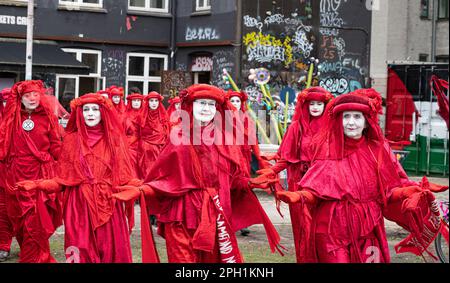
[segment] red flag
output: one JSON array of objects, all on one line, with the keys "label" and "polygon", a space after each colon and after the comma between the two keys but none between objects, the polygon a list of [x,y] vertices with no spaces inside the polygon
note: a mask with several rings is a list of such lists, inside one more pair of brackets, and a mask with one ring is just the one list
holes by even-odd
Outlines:
[{"label": "red flag", "polygon": [[439,109],[439,113],[446,123],[447,124],[447,128],[449,128],[449,99],[444,91],[444,89],[448,90],[448,82],[444,80],[438,78],[437,76],[433,75],[430,82],[434,95],[437,97],[438,101]]}]

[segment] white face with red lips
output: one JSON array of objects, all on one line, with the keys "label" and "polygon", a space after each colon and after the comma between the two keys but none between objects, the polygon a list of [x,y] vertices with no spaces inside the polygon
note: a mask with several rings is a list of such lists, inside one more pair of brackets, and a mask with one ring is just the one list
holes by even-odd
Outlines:
[{"label": "white face with red lips", "polygon": [[353,139],[358,139],[362,137],[363,133],[363,131],[366,127],[366,121],[365,117],[363,113],[359,111],[347,111],[343,112],[343,122],[344,132],[345,136],[346,136]]},{"label": "white face with red lips", "polygon": [[35,91],[33,91],[31,92],[25,93],[22,97],[22,103],[24,106],[26,110],[34,110],[39,106],[40,102],[40,93]]},{"label": "white face with red lips", "polygon": [[89,104],[84,104],[82,109],[83,111],[83,116],[85,120],[86,125],[89,127],[94,127],[98,125],[101,121],[101,116],[100,107],[98,104],[92,103],[87,103]]},{"label": "white face with red lips", "polygon": [[149,108],[152,110],[156,110],[158,107],[160,102],[159,100],[155,98],[151,98],[150,100],[149,98]]},{"label": "white face with red lips", "polygon": [[325,106],[325,103],[321,101],[316,101],[312,100],[309,104],[309,111],[311,116],[314,117],[319,117],[323,114]]},{"label": "white face with red lips", "polygon": [[132,99],[131,104],[132,108],[138,110],[140,109],[142,105],[142,101],[139,99]]},{"label": "white face with red lips", "polygon": [[241,108],[242,103],[241,99],[237,96],[234,96],[230,98],[230,103],[238,110],[242,109]]},{"label": "white face with red lips", "polygon": [[112,100],[114,104],[118,105],[120,103],[121,97],[117,95],[113,95],[115,96],[112,96]]},{"label": "white face with red lips", "polygon": [[203,124],[207,124],[212,121],[217,111],[216,106],[216,101],[212,99],[198,99],[193,102],[193,115],[195,120],[200,122]]}]

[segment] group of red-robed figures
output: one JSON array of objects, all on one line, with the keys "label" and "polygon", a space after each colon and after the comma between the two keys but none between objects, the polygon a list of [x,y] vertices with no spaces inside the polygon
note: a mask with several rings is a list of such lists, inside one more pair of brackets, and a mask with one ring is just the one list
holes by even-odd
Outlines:
[{"label": "group of red-robed figures", "polygon": [[[263,224],[271,250],[281,252],[280,237],[261,206],[252,189],[257,188],[272,190],[277,199],[289,203],[298,262],[390,262],[383,217],[393,220],[412,233],[397,246],[397,250],[423,254],[440,230],[441,222],[432,192],[449,189],[428,183],[425,178],[420,184],[409,180],[388,146],[377,123],[381,108],[381,96],[372,89],[359,90],[334,99],[330,93],[319,87],[309,88],[298,95],[295,115],[272,166],[260,157],[253,122],[248,118],[245,93],[225,91],[210,85],[194,85],[180,92],[166,112],[162,103],[163,97],[155,91],[147,95],[132,94],[127,97],[128,105],[123,104],[124,89],[114,86],[98,93],[86,94],[71,102],[71,115],[65,130],[60,126],[55,111],[55,100],[46,95],[42,81],[24,81],[1,93],[6,105],[0,112],[0,250],[6,259],[12,237],[16,237],[20,247],[20,262],[46,263],[55,261],[50,252],[49,238],[63,222],[67,262],[98,263],[132,263],[130,234],[134,225],[134,203],[137,198],[141,206],[142,262],[159,262],[148,214],[158,215],[158,234],[165,238],[168,261],[179,263],[243,263],[235,234],[239,230],[254,224]],[[284,169],[288,170],[289,191],[280,190],[277,174]],[[257,158],[261,169],[257,178],[250,178],[250,163],[252,152]],[[234,111],[230,127],[225,127],[227,110]],[[244,145],[233,142],[240,134],[244,136]]]}]

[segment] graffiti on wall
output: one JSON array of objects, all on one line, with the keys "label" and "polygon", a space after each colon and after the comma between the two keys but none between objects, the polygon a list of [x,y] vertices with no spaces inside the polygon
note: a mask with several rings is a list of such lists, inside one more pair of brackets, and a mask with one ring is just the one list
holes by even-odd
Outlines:
[{"label": "graffiti on wall", "polygon": [[125,80],[125,72],[126,72],[124,63],[126,62],[126,53],[124,50],[120,50],[112,49],[103,53],[105,54],[102,59],[102,75],[107,78],[107,85],[123,85]]},{"label": "graffiti on wall", "polygon": [[213,69],[212,76],[212,84],[224,89],[227,89],[228,87],[223,79],[223,75],[222,70],[225,69],[229,72],[233,74],[235,67],[234,58],[236,57],[235,50],[221,50],[216,52],[215,52],[212,58],[213,66],[212,71]]},{"label": "graffiti on wall", "polygon": [[196,27],[194,28],[190,27],[186,27],[185,39],[186,41],[203,40],[218,40],[220,39],[220,35],[218,31],[214,28],[208,27]]},{"label": "graffiti on wall", "polygon": [[200,57],[196,57],[193,59],[193,63],[191,69],[192,72],[209,72],[212,70],[213,66],[213,62],[211,58],[212,57],[204,56],[198,56]]},{"label": "graffiti on wall", "polygon": [[[251,69],[266,68],[270,73],[271,78],[268,87],[276,105],[280,105],[277,109],[279,118],[284,120],[284,108],[288,107],[288,116],[291,117],[295,108],[295,98],[291,98],[286,106],[285,101],[280,96],[283,89],[290,88],[294,94],[299,92],[305,87],[299,81],[301,77],[306,77],[309,66],[309,59],[313,54],[316,47],[312,26],[312,14],[311,5],[312,1],[308,0],[301,1],[300,5],[294,5],[288,8],[287,1],[279,1],[267,2],[264,7],[255,8],[255,4],[244,2],[243,31],[243,54],[242,75],[243,79],[248,76]],[[266,107],[261,88],[246,79],[243,83],[242,89],[248,94],[252,107],[256,107],[254,111]]]},{"label": "graffiti on wall", "polygon": [[368,73],[367,63],[365,57],[369,49],[361,48],[355,50],[356,43],[349,42],[356,39],[359,46],[364,45],[365,38],[360,38],[363,33],[353,30],[346,29],[346,23],[343,12],[348,10],[350,7],[349,1],[345,0],[320,0],[320,25],[319,34],[320,46],[319,51],[320,67],[321,77],[320,75],[319,85],[336,95],[344,94],[365,86]]}]

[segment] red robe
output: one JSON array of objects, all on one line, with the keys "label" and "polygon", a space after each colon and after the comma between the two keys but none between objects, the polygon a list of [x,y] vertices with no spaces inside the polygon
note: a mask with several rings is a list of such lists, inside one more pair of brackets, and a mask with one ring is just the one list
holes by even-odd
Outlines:
[{"label": "red robe", "polygon": [[126,112],[126,118],[124,121],[125,135],[126,133],[128,143],[128,147],[131,161],[133,168],[135,169],[136,175],[138,175],[139,161],[138,155],[139,145],[139,132],[138,115],[140,114],[140,110],[135,110],[133,109]]},{"label": "red robe", "polygon": [[[145,125],[141,126],[139,129],[139,143],[140,141],[139,150],[139,169],[140,173],[139,176],[141,179],[145,179],[152,167],[155,161],[158,157],[161,151],[166,144],[168,140],[169,130],[169,124],[167,120],[163,120],[166,122],[161,122],[160,111],[156,110],[152,111],[150,110],[146,119]],[[159,107],[163,107],[161,104]]]},{"label": "red robe", "polygon": [[[220,257],[218,244],[216,220],[218,213],[211,197],[211,191],[218,195],[223,211],[224,216],[230,224],[230,238],[235,239],[235,232],[251,225],[261,223],[265,226],[271,248],[275,248],[279,241],[279,236],[252,191],[248,190],[249,177],[239,167],[224,156],[216,145],[201,145],[193,147],[186,145],[175,145],[169,142],[157,160],[154,167],[146,179],[146,183],[157,191],[159,197],[157,206],[150,204],[150,208],[155,214],[159,214],[159,228],[158,233],[166,239],[166,243],[169,262],[219,262]],[[193,172],[193,161],[200,165],[201,185]],[[238,148],[234,148],[235,152],[240,150]],[[194,150],[198,155],[193,155]]]},{"label": "red robe", "polygon": [[380,171],[381,181],[384,185],[380,187],[377,171],[377,164],[375,158],[378,154],[380,147],[376,142],[368,142],[364,137],[357,141],[346,138],[344,159],[338,160],[316,160],[298,184],[302,189],[310,192],[320,200],[313,207],[303,206],[300,248],[300,262],[342,263],[351,262],[389,262],[390,258],[383,217],[383,198],[380,192],[383,190],[388,200],[394,188],[409,185],[418,185],[410,180],[390,150],[388,144],[383,145],[386,154]]},{"label": "red robe", "polygon": [[[278,154],[280,158],[272,168],[277,174],[286,169],[287,169],[288,189],[290,191],[298,191],[297,183],[301,180],[303,176],[308,170],[312,156],[310,145],[314,134],[318,132],[322,123],[322,119],[313,117],[310,123],[305,123],[302,130],[301,124],[298,120],[293,122],[289,127],[284,137],[279,149]],[[300,251],[301,219],[300,214],[302,213],[300,204],[289,204],[290,215],[293,231],[297,262],[300,262]]]},{"label": "red robe", "polygon": [[[53,178],[54,174],[54,164],[61,150],[61,141],[51,129],[49,119],[42,107],[38,107],[32,114],[31,118],[35,124],[35,128],[29,132],[25,132],[22,128],[17,132],[13,132],[12,146],[6,162],[6,187],[9,192],[7,202],[8,213],[14,228],[14,233],[21,249],[20,262],[45,263],[55,261],[50,252],[49,239],[61,222],[61,209],[59,200],[56,194],[47,194],[41,191],[24,192],[20,191],[12,192],[11,188],[19,181]],[[21,123],[28,118],[28,113],[21,111]]]},{"label": "red robe", "polygon": [[[13,234],[13,230],[12,225],[7,213],[7,206],[6,202],[7,196],[4,182],[6,170],[3,161],[0,161],[0,251],[5,251],[9,252],[12,240]],[[0,110],[0,125],[1,123],[1,116],[2,114]],[[0,103],[2,103],[1,99]]]},{"label": "red robe", "polygon": [[79,145],[78,132],[68,134],[65,138],[55,180],[60,185],[64,188],[63,198],[64,210],[65,240],[65,251],[73,251],[72,247],[77,248],[75,254],[65,253],[69,262],[76,261],[83,263],[132,263],[131,249],[129,235],[129,228],[122,203],[111,197],[113,193],[112,184],[112,174],[118,174],[120,185],[125,185],[135,176],[124,158],[118,157],[117,172],[112,172],[110,165],[111,154],[101,133],[97,133],[94,144],[89,152],[83,158]]}]

